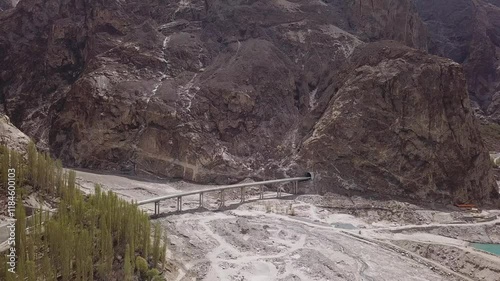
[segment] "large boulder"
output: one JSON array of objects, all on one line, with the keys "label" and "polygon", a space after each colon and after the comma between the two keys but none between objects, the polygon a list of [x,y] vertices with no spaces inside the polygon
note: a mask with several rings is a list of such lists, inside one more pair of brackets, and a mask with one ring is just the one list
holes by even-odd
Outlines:
[{"label": "large boulder", "polygon": [[358,46],[345,68],[343,80],[328,90],[335,91],[326,110],[300,148],[299,161],[305,169],[316,173],[314,187],[323,191],[345,189],[361,192],[369,192],[411,198],[454,199],[461,202],[478,202],[498,195],[491,173],[491,165],[477,128],[469,103],[463,71],[459,64],[390,42],[380,42]]}]

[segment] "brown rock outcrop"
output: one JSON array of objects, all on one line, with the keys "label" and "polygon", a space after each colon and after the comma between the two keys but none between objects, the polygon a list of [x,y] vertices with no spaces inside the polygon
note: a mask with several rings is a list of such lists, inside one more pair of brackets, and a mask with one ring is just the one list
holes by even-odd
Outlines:
[{"label": "brown rock outcrop", "polygon": [[426,49],[427,45],[426,30],[417,12],[415,7],[411,1],[389,0],[376,0],[372,1],[360,0],[346,1],[350,7],[350,22],[359,29],[358,36],[364,41],[377,41],[383,39],[389,39],[401,42],[408,46],[420,49]]},{"label": "brown rock outcrop", "polygon": [[425,24],[429,34],[429,53],[450,58],[463,65],[469,92],[475,107],[481,109],[480,114],[500,123],[500,1],[496,0],[446,0],[442,1],[424,0],[414,0],[417,10]]},{"label": "brown rock outcrop", "polygon": [[24,154],[27,150],[27,147],[30,141],[29,137],[24,134],[12,124],[7,116],[0,114],[0,145],[4,145],[11,149]]},{"label": "brown rock outcrop", "polygon": [[361,46],[354,53],[345,71],[345,78],[339,85],[325,112],[301,147],[299,160],[309,169],[316,172],[315,187],[329,190],[332,186],[359,191],[366,191],[407,197],[441,199],[450,197],[462,202],[481,201],[497,194],[490,171],[489,157],[484,148],[468,100],[463,72],[459,64],[389,42],[381,42]]}]

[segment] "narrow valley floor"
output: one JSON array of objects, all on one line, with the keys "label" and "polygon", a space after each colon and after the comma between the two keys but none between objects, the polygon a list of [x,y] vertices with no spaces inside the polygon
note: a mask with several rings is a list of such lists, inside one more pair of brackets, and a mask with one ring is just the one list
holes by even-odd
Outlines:
[{"label": "narrow valley floor", "polygon": [[[333,196],[302,195],[276,199],[276,192],[267,191],[265,200],[258,200],[257,190],[249,188],[244,203],[240,203],[239,192],[225,194],[229,201],[221,207],[216,193],[206,195],[204,207],[199,209],[198,195],[183,198],[183,212],[175,212],[175,200],[162,201],[160,208],[164,214],[154,220],[161,223],[167,232],[169,242],[168,255],[173,265],[171,272],[165,272],[167,280],[186,281],[190,280],[285,281],[344,280],[487,280],[496,281],[500,273],[500,257],[473,249],[468,242],[500,243],[500,220],[495,217],[500,211],[496,210],[483,211],[479,217],[493,218],[483,222],[464,222],[469,215],[458,210],[429,210],[407,203],[393,201],[381,202],[364,199]],[[96,182],[130,200],[140,200],[190,190],[197,190],[211,187],[182,182],[168,183],[154,183],[117,176],[78,172],[77,177],[83,189],[91,191]],[[153,212],[155,206],[151,204],[142,206],[149,212]]]}]

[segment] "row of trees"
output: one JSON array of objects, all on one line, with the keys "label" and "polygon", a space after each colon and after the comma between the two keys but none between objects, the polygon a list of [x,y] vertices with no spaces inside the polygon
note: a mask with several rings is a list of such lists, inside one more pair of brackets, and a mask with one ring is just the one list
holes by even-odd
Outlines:
[{"label": "row of trees", "polygon": [[134,204],[121,199],[115,193],[102,191],[100,186],[96,184],[94,195],[83,195],[76,185],[76,173],[72,171],[65,171],[59,161],[55,161],[45,154],[37,152],[34,145],[30,144],[25,158],[5,147],[0,147],[2,187],[6,187],[6,167],[16,167],[17,187],[29,184],[38,192],[57,199],[58,203],[57,211],[53,213],[37,209],[31,219],[27,221],[25,209],[20,195],[16,209],[16,246],[17,262],[15,275],[8,271],[6,260],[0,260],[0,280],[83,280],[135,280],[135,276],[142,280],[162,280],[159,269],[163,268],[165,263],[166,241],[159,225],[152,226],[146,213],[142,211]]},{"label": "row of trees", "polygon": [[[1,165],[0,174],[1,183],[3,187],[7,186],[8,175],[7,170],[9,168],[14,168],[16,171],[16,185],[20,187],[31,185],[38,191],[40,195],[58,196],[64,185],[65,176],[61,161],[52,159],[48,154],[38,152],[33,142],[30,142],[27,148],[27,152],[23,155],[18,152],[11,150],[6,146],[0,146],[0,161]],[[19,191],[24,191],[21,187]],[[4,189],[1,190],[5,193]]]}]

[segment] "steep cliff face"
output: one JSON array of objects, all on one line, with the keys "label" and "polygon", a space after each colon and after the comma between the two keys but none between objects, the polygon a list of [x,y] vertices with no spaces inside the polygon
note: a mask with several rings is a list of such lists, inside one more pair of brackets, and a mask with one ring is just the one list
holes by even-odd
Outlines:
[{"label": "steep cliff face", "polygon": [[352,1],[345,1],[350,7],[350,22],[359,30],[358,35],[364,41],[376,41],[382,39],[389,39],[396,40],[405,44],[405,45],[419,49],[426,49],[427,45],[426,30],[417,12],[415,7],[411,1],[391,0],[377,0],[373,1],[361,0],[356,0]]},{"label": "steep cliff face", "polygon": [[13,125],[10,121],[8,117],[0,113],[0,145],[5,145],[10,149],[24,154],[27,150],[27,146],[30,141],[29,137],[27,136]]},{"label": "steep cliff face", "polygon": [[497,122],[500,122],[500,55],[500,2],[495,0],[450,0],[446,1],[414,0],[417,9],[429,32],[429,52],[441,56],[448,57],[463,65],[467,81],[469,93],[474,104],[481,110],[482,114]]},{"label": "steep cliff face", "polygon": [[[0,14],[0,91],[4,110],[19,127],[70,165],[183,178],[200,182],[226,182],[250,176],[265,178],[290,173],[295,160],[310,159],[302,144],[332,105],[331,100],[343,84],[349,59],[356,48],[366,42],[391,38],[409,46],[422,49],[426,47],[426,33],[410,0],[338,1],[236,0],[184,1],[148,0],[142,2],[83,0],[24,0],[14,9]],[[466,127],[462,132],[465,139],[470,135],[472,151],[481,150],[481,143],[473,129]],[[450,75],[446,83],[454,84],[460,75]],[[485,188],[490,183],[487,177],[475,187]],[[461,171],[461,164],[452,162],[452,171]],[[310,146],[311,153],[318,153],[323,148]],[[477,177],[479,172],[472,169],[470,177]],[[456,153],[448,149],[442,152],[446,155]],[[485,163],[478,157],[478,168]],[[464,114],[466,108],[456,108]]]},{"label": "steep cliff face", "polygon": [[328,190],[331,185],[362,192],[368,190],[407,197],[440,199],[452,197],[463,202],[483,200],[496,193],[490,173],[489,156],[485,151],[470,107],[465,85],[465,79],[459,64],[389,42],[381,42],[361,46],[356,50],[346,68],[344,78],[330,102],[328,108],[301,147],[300,158],[306,167],[317,172],[316,188]]},{"label": "steep cliff face", "polygon": [[[7,55],[2,57],[4,107],[14,122],[69,163],[84,167],[130,169],[137,163],[144,172],[201,180],[207,172],[219,175],[244,175],[256,171],[274,159],[280,159],[292,152],[298,141],[298,117],[317,106],[322,94],[316,87],[330,70],[337,68],[361,41],[354,34],[369,34],[369,39],[400,38],[401,31],[394,31],[393,20],[401,11],[387,12],[390,1],[377,2],[376,6],[315,1],[180,1],[147,1],[142,4],[112,1],[43,1],[30,0],[21,2],[15,11],[3,15],[1,31],[6,35],[0,46]],[[417,38],[422,31],[417,27],[406,28],[409,38]],[[374,18],[367,16],[380,11],[384,16]],[[414,13],[405,24],[413,26]]]}]

